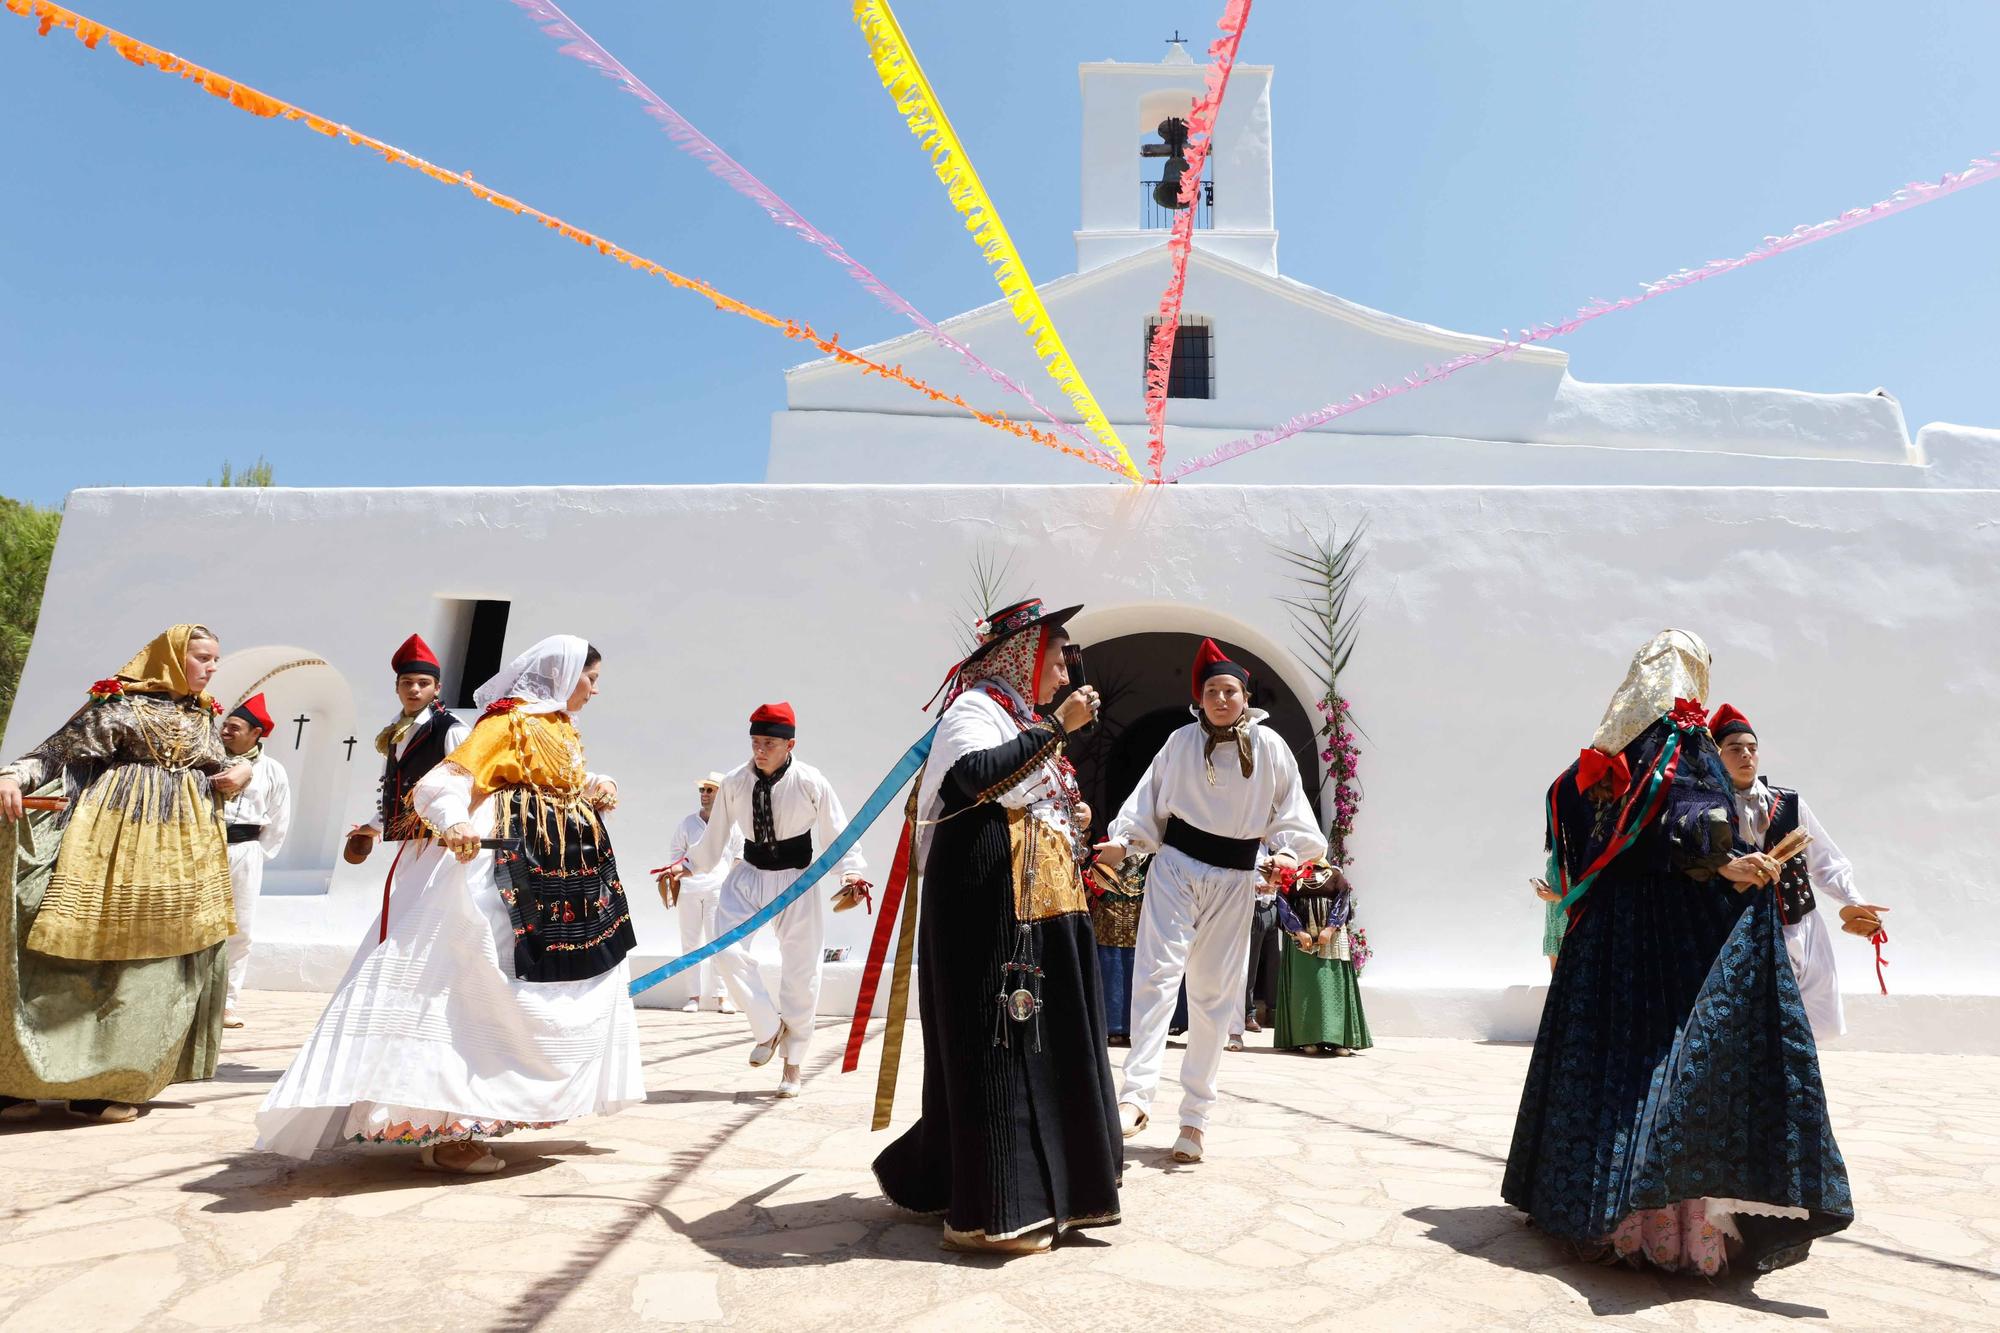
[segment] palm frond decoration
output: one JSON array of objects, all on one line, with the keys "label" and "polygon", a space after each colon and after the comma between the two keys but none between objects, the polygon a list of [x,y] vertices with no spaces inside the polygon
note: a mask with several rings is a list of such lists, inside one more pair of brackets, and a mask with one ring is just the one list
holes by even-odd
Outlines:
[{"label": "palm frond decoration", "polygon": [[1018,586],[1015,578],[1012,553],[999,554],[988,548],[983,547],[975,551],[970,563],[970,586],[962,602],[962,612],[955,621],[954,632],[962,653],[970,653],[980,642],[971,627],[991,612],[1023,599],[1014,593]]},{"label": "palm frond decoration", "polygon": [[1353,600],[1354,584],[1363,562],[1360,546],[1366,523],[1358,524],[1343,542],[1332,532],[1323,537],[1307,532],[1298,547],[1278,546],[1275,553],[1294,571],[1286,577],[1297,589],[1276,599],[1286,608],[1324,687],[1318,708],[1322,718],[1319,756],[1325,767],[1320,789],[1333,784],[1333,818],[1329,833],[1328,861],[1340,867],[1352,863],[1347,847],[1362,793],[1357,780],[1358,754],[1350,708],[1338,685],[1357,645],[1359,615],[1364,604]]}]

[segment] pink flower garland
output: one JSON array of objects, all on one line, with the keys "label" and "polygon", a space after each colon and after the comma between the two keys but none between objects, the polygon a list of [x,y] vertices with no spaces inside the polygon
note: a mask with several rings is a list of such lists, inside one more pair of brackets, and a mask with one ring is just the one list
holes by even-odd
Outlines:
[{"label": "pink flower garland", "polygon": [[1329,832],[1327,860],[1335,866],[1344,867],[1353,862],[1348,847],[1360,801],[1360,792],[1355,780],[1358,768],[1358,747],[1349,723],[1350,705],[1336,691],[1330,690],[1316,705],[1323,719],[1319,734],[1325,740],[1320,755],[1335,783],[1333,824]]},{"label": "pink flower garland", "polygon": [[2000,180],[2000,152],[1987,157],[1974,158],[1966,171],[1945,173],[1939,180],[1911,182],[1876,204],[1848,210],[1833,219],[1797,227],[1782,236],[1767,236],[1760,245],[1735,258],[1712,260],[1698,268],[1682,270],[1642,286],[1641,293],[1612,302],[1595,299],[1567,319],[1507,335],[1502,341],[1413,373],[1394,384],[1386,383],[1298,416],[1278,426],[1225,443],[1204,455],[1181,462],[1167,479],[1175,482],[1193,473],[1268,446],[1378,403],[1444,380],[1464,370],[1502,358],[1523,347],[1560,338],[1603,316],[1633,308],[1656,298],[1935,201],[1970,186]]}]

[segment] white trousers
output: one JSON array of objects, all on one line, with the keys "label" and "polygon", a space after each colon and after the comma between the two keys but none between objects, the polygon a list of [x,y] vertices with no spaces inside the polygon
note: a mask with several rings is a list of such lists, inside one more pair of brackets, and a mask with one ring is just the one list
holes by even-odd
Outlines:
[{"label": "white trousers", "polygon": [[[716,938],[720,893],[720,886],[696,888],[691,880],[683,882],[676,911],[683,955]],[[726,994],[717,958],[711,958],[693,968],[692,995],[696,1001],[721,1000]]]},{"label": "white trousers", "polygon": [[1148,871],[1136,942],[1130,1025],[1130,1048],[1124,1064],[1120,1101],[1148,1112],[1157,1085],[1169,1026],[1183,975],[1187,983],[1190,1027],[1181,1072],[1181,1126],[1204,1129],[1216,1101],[1216,1079],[1230,1023],[1241,1020],[1256,873],[1212,867],[1169,847],[1158,852]]},{"label": "white trousers", "polygon": [[[816,888],[790,905],[770,923],[777,936],[781,959],[781,979],[775,1004],[767,989],[750,949],[755,933],[715,956],[716,967],[759,1042],[768,1039],[782,1022],[787,1030],[782,1053],[787,1064],[801,1064],[811,1041],[821,982],[825,907]],[[719,935],[734,928],[796,881],[799,870],[763,871],[739,861],[721,886],[715,929]]]},{"label": "white trousers", "polygon": [[226,941],[227,977],[225,1012],[232,1012],[237,1009],[247,973],[252,940],[251,933],[266,860],[263,848],[254,842],[229,845],[227,854],[233,890],[235,931]]},{"label": "white trousers", "polygon": [[1832,937],[1835,926],[1826,909],[1820,908],[1805,915],[1799,923],[1784,926],[1785,945],[1817,1043],[1843,1036],[1846,1030]]}]

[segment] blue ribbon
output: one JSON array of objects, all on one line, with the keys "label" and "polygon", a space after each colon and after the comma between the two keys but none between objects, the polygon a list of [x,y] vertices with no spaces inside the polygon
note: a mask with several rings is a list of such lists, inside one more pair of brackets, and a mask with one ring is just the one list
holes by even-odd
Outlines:
[{"label": "blue ribbon", "polygon": [[885,777],[833,842],[774,900],[716,939],[631,981],[629,992],[632,998],[749,937],[813,887],[840,862],[922,766],[931,749],[937,728],[935,723],[912,746]]}]

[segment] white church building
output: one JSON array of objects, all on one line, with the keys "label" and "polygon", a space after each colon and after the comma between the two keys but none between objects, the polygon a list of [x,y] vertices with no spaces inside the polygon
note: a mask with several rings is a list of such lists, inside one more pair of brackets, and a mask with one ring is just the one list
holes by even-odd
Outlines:
[{"label": "white church building", "polygon": [[[1886,999],[1865,943],[1838,938],[1853,1047],[2000,1052],[2000,430],[1909,424],[1886,393],[1589,383],[1555,346],[1525,349],[1171,486],[1137,488],[825,360],[789,370],[761,484],[715,486],[81,490],[71,495],[37,636],[3,746],[11,758],[60,725],[92,681],[167,622],[202,618],[222,634],[224,701],[263,689],[280,724],[269,748],[289,768],[299,812],[258,914],[253,987],[330,990],[379,911],[386,860],[341,864],[341,836],[368,811],[381,769],[371,739],[394,709],[389,653],[413,630],[444,654],[451,701],[514,651],[552,631],[586,635],[605,653],[604,692],[580,720],[593,768],[618,777],[623,801],[611,824],[642,942],[635,971],[680,953],[676,926],[649,886],[700,775],[744,761],[748,712],[780,697],[798,708],[801,755],[826,771],[853,809],[926,726],[921,706],[959,650],[980,563],[1007,567],[1006,589],[1087,606],[1072,627],[1113,703],[1085,779],[1112,800],[1184,707],[1195,638],[1212,635],[1251,659],[1276,728],[1313,764],[1320,680],[1279,598],[1294,591],[1278,549],[1363,531],[1358,648],[1340,683],[1362,731],[1362,800],[1350,870],[1375,956],[1362,981],[1377,1035],[1531,1038],[1548,967],[1540,954],[1541,795],[1591,734],[1633,651],[1662,627],[1694,629],[1714,651],[1713,695],[1757,719],[1767,773],[1804,791],[1872,901],[1891,906]],[[1275,222],[1271,66],[1237,66],[1220,118],[1189,271],[1166,435],[1173,460],[1492,342],[1371,310],[1282,276]],[[1202,70],[1177,49],[1162,63],[1085,63],[1077,269],[1039,287],[1068,348],[1127,443],[1142,454],[1144,348],[1168,272],[1167,213],[1151,203],[1138,148],[1201,91]],[[1060,402],[1002,303],[944,320],[945,330],[1050,402]],[[916,332],[865,351],[1015,417],[1022,407]],[[154,557],[192,529],[260,553],[217,584]],[[848,1012],[871,919],[832,917],[826,1014]],[[897,837],[887,818],[862,843],[879,883]],[[647,998],[678,1006],[688,988],[677,978]]]}]

